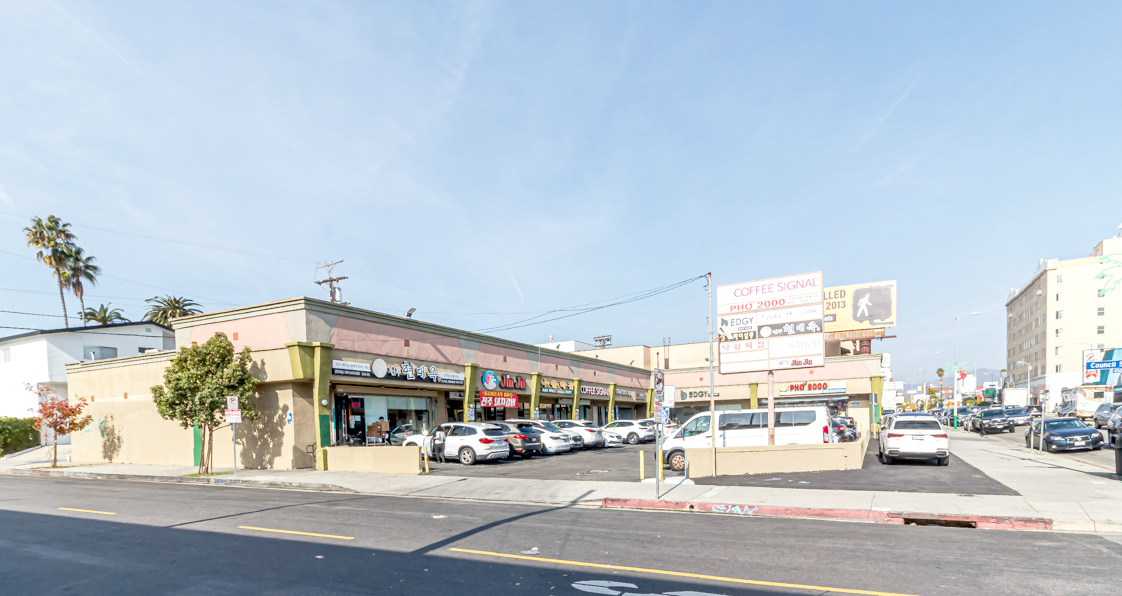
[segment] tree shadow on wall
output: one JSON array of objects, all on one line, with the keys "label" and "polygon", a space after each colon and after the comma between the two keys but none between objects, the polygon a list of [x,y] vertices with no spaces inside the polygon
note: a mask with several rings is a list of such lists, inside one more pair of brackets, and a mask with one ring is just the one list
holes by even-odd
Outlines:
[{"label": "tree shadow on wall", "polygon": [[123,439],[120,432],[116,428],[114,424],[114,418],[111,414],[98,420],[98,429],[101,439],[102,459],[112,464],[115,458],[119,456],[123,443]]},{"label": "tree shadow on wall", "polygon": [[250,360],[251,362],[248,368],[249,373],[259,382],[266,381],[268,377],[264,359],[259,362]]},{"label": "tree shadow on wall", "polygon": [[[289,410],[289,406],[285,405],[279,408],[271,408],[261,410],[257,420],[250,424],[239,425],[240,463],[245,469],[271,469],[276,459],[281,455],[284,438],[284,428]],[[247,431],[246,436],[240,436],[243,428]]]}]

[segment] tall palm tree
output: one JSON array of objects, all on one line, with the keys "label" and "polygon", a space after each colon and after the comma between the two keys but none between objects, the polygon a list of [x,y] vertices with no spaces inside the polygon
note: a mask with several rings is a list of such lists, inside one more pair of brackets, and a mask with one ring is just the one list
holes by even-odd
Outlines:
[{"label": "tall palm tree", "polygon": [[69,270],[67,265],[76,237],[70,229],[70,224],[63,222],[56,216],[49,215],[46,221],[36,216],[31,219],[32,224],[23,230],[29,246],[40,249],[35,258],[52,269],[54,275],[58,281],[64,319],[64,326],[68,328],[68,319],[66,313],[64,290],[69,287],[70,279]]},{"label": "tall palm tree", "polygon": [[115,323],[119,323],[130,322],[122,314],[122,310],[118,308],[110,308],[111,303],[107,304],[102,304],[96,309],[92,308],[86,309],[83,313],[83,321],[89,320],[101,325],[107,325]]},{"label": "tall palm tree", "polygon": [[946,371],[942,368],[938,368],[936,372],[936,373],[940,380],[940,386],[942,386],[943,382],[943,378],[946,373]]},{"label": "tall palm tree", "polygon": [[201,313],[200,304],[186,298],[170,296],[154,297],[146,300],[151,306],[144,316],[144,320],[167,326],[170,326],[172,319]]},{"label": "tall palm tree", "polygon": [[94,264],[96,257],[85,255],[82,248],[75,246],[70,251],[67,266],[68,279],[70,287],[80,301],[83,325],[87,322],[86,314],[87,310],[84,304],[84,282],[92,286],[96,285],[97,277],[101,272],[101,268]]}]

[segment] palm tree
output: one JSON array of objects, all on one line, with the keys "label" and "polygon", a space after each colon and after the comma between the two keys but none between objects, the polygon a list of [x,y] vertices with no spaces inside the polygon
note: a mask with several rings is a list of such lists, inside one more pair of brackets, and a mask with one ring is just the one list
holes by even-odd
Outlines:
[{"label": "palm tree", "polygon": [[60,298],[62,305],[65,327],[68,328],[68,319],[66,313],[64,290],[70,286],[70,277],[67,264],[69,260],[73,243],[76,238],[70,229],[70,224],[63,222],[56,216],[49,215],[45,222],[37,216],[32,218],[32,225],[23,229],[29,246],[40,249],[35,258],[52,269],[54,276],[58,279]]},{"label": "palm tree", "polygon": [[107,325],[115,323],[119,323],[130,322],[122,314],[122,310],[118,308],[110,308],[111,303],[107,304],[101,304],[96,310],[93,308],[86,309],[83,313],[83,321],[89,320],[101,325]]},{"label": "palm tree", "polygon": [[167,326],[170,326],[172,319],[201,313],[200,304],[186,298],[170,296],[154,297],[146,300],[151,306],[144,316],[144,320]]},{"label": "palm tree", "polygon": [[101,272],[101,268],[93,263],[97,259],[92,256],[85,256],[82,248],[75,246],[70,251],[67,266],[70,287],[80,301],[83,324],[84,326],[87,320],[86,316],[87,310],[84,304],[84,282],[88,282],[90,286],[96,285],[97,277]]},{"label": "palm tree", "polygon": [[946,371],[942,368],[938,368],[940,369],[937,369],[936,373],[940,380],[940,386],[942,386],[943,382],[943,375],[944,377]]}]

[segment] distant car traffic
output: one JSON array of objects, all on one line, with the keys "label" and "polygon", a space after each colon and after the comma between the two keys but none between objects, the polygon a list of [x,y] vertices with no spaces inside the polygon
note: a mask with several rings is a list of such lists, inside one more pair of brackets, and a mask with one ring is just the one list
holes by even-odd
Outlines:
[{"label": "distant car traffic", "polygon": [[1025,408],[1018,406],[1005,406],[1004,408],[1005,415],[1013,421],[1015,425],[1020,426],[1026,425],[1031,422],[1032,416],[1026,412]]},{"label": "distant car traffic", "polygon": [[1026,447],[1037,449],[1040,445],[1040,426],[1043,421],[1043,433],[1044,448],[1050,452],[1088,449],[1093,450],[1099,450],[1103,448],[1104,441],[1101,433],[1090,427],[1080,419],[1072,417],[1043,420],[1035,420],[1025,434]]},{"label": "distant car traffic", "polygon": [[989,432],[1008,432],[1013,433],[1016,429],[1016,424],[1014,420],[1008,417],[1003,409],[996,408],[982,410],[977,412],[970,422],[969,429],[983,435]]},{"label": "distant car traffic", "polygon": [[891,418],[891,427],[882,430],[878,455],[882,464],[889,464],[902,459],[914,459],[935,460],[941,467],[949,464],[949,437],[947,432],[934,416],[925,416],[900,416]]},{"label": "distant car traffic", "polygon": [[1114,413],[1119,411],[1122,407],[1122,403],[1109,403],[1107,404],[1101,404],[1095,411],[1092,417],[1092,423],[1095,429],[1103,428],[1108,426],[1110,419]]}]

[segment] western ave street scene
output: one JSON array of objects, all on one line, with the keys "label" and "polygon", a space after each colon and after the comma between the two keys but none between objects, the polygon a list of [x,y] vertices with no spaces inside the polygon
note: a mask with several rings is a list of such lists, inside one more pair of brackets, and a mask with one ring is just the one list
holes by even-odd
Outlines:
[{"label": "western ave street scene", "polygon": [[0,495],[0,592],[7,594],[481,594],[667,596],[864,594],[886,596],[1110,594],[1122,586],[1122,193],[1119,98],[1122,7],[1104,3],[797,4],[770,2],[493,2],[153,3],[56,0],[4,3],[0,12]]}]

